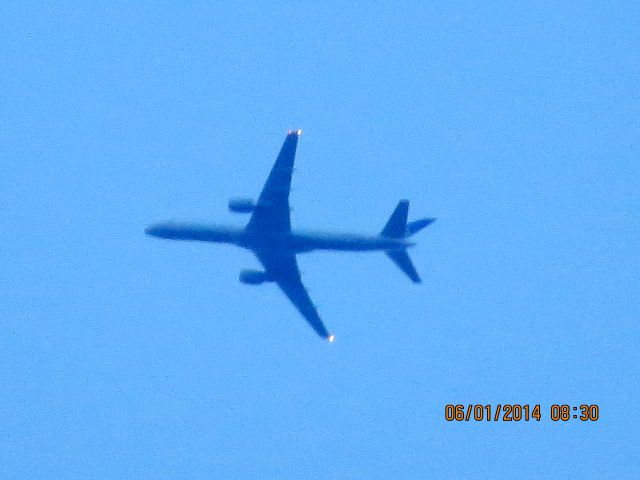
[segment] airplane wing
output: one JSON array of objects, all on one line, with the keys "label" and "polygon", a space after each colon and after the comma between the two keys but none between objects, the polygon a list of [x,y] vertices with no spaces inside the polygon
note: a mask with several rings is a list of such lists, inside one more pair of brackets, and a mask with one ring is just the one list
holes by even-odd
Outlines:
[{"label": "airplane wing", "polygon": [[292,174],[298,140],[302,130],[290,130],[267,180],[258,199],[255,209],[247,226],[247,230],[279,232],[291,230],[289,198]]},{"label": "airplane wing", "polygon": [[[302,130],[291,130],[288,134],[256,204],[256,207],[249,222],[246,227],[248,231],[258,234],[274,232],[287,233],[291,231],[289,197],[293,167],[298,140]],[[311,300],[302,282],[295,254],[291,252],[273,250],[255,251],[258,258],[265,268],[267,275],[273,279],[319,336],[327,339],[331,342],[334,337],[330,335],[319,316],[315,306]]]},{"label": "airplane wing", "polygon": [[296,257],[293,253],[272,251],[265,251],[261,252],[256,252],[256,255],[265,268],[267,274],[273,279],[311,326],[315,330],[318,335],[332,342],[334,338],[327,330],[321,319],[302,282],[297,262]]}]

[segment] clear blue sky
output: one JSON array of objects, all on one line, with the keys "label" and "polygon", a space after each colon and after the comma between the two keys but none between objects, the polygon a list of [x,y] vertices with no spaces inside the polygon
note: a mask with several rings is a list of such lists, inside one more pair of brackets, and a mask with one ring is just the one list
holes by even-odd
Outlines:
[{"label": "clear blue sky", "polygon": [[[636,1],[559,4],[555,2],[385,2],[344,2],[331,7],[283,1],[212,6],[207,2],[105,2],[96,6],[15,2],[0,6],[0,326],[0,478],[130,479],[279,478],[637,478],[640,453],[639,385],[640,245],[640,9]],[[249,287],[238,283],[239,270],[259,266],[250,253],[228,247],[158,241],[142,234],[146,224],[165,219],[203,219],[240,224],[247,219],[227,212],[228,197],[258,194],[288,128],[303,128],[292,196],[294,226],[373,232],[380,230],[399,198],[411,199],[411,217],[434,216],[439,220],[418,236],[412,255],[425,283],[414,287],[382,254],[310,254],[300,258],[304,279],[337,343],[321,342],[274,286]],[[446,403],[541,403],[544,419],[538,423],[447,423],[443,416]],[[548,409],[552,403],[598,403],[602,417],[597,423],[551,422]]]}]

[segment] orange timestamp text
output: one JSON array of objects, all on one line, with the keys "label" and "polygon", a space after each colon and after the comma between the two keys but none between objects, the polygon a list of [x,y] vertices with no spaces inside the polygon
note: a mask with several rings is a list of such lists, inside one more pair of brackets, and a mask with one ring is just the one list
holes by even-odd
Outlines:
[{"label": "orange timestamp text", "polygon": [[[531,405],[527,404],[446,404],[445,409],[445,420],[451,422],[487,421],[485,422],[540,421],[543,417],[542,408],[540,404]],[[559,421],[566,422],[571,420],[588,421],[597,421],[599,417],[599,406],[594,404],[582,404],[574,406],[567,404],[552,404],[549,410],[549,418],[553,421]]]}]

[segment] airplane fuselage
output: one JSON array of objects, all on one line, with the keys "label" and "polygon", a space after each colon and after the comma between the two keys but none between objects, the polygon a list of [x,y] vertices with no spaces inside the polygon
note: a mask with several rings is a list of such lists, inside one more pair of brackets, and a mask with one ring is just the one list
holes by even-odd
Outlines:
[{"label": "airplane fuselage", "polygon": [[215,243],[227,243],[255,251],[262,251],[275,249],[289,251],[293,253],[303,253],[316,250],[353,251],[383,251],[400,250],[415,245],[405,238],[392,238],[379,235],[368,236],[364,235],[321,232],[310,232],[300,231],[260,233],[256,234],[243,227],[223,226],[213,224],[191,223],[160,223],[146,229],[146,233],[159,238],[190,241],[199,241]]}]

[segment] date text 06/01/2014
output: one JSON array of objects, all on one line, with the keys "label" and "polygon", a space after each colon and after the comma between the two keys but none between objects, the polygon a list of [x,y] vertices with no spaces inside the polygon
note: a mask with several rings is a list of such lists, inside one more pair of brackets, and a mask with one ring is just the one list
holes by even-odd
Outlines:
[{"label": "date text 06/01/2014", "polygon": [[[446,404],[445,409],[445,420],[465,422],[474,421],[498,422],[525,421],[540,421],[543,417],[541,405],[517,404],[454,404]],[[597,421],[599,417],[599,406],[594,404],[582,404],[574,406],[567,404],[552,404],[549,410],[549,418],[553,421],[561,421],[565,422],[570,420],[589,421]]]}]

